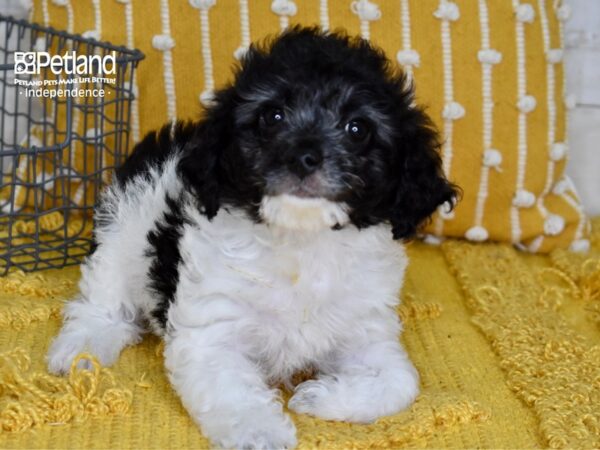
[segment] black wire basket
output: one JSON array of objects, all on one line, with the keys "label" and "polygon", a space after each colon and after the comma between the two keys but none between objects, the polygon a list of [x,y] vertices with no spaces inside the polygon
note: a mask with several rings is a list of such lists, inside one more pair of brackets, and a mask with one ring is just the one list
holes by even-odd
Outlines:
[{"label": "black wire basket", "polygon": [[117,46],[7,17],[0,17],[0,276],[12,269],[31,271],[78,264],[90,250],[92,241],[92,214],[99,192],[110,179],[113,169],[124,160],[130,148],[131,113],[134,100],[135,72],[138,63],[144,56],[140,51]]}]

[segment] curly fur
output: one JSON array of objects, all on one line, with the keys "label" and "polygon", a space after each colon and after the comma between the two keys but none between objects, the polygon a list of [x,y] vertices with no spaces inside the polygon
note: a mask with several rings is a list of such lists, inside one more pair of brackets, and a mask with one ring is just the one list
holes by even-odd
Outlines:
[{"label": "curly fur", "polygon": [[[413,105],[412,88],[379,51],[365,41],[315,29],[293,28],[275,39],[249,49],[231,85],[216,93],[215,102],[199,123],[181,123],[150,134],[139,143],[105,192],[96,213],[96,249],[82,267],[81,296],[65,307],[65,323],[47,355],[52,372],[66,372],[77,353],[88,349],[105,364],[112,364],[124,346],[137,342],[146,327],[165,338],[165,364],[171,381],[191,416],[214,443],[229,448],[289,448],[296,444],[294,425],[283,411],[274,383],[290,384],[293,374],[308,367],[316,368],[316,378],[297,385],[288,406],[295,411],[334,420],[368,422],[410,406],[418,392],[418,376],[397,338],[402,328],[395,310],[407,260],[402,244],[391,239],[409,239],[440,204],[453,201],[457,189],[442,176],[437,135],[425,113]],[[357,124],[354,136],[349,124]]]}]

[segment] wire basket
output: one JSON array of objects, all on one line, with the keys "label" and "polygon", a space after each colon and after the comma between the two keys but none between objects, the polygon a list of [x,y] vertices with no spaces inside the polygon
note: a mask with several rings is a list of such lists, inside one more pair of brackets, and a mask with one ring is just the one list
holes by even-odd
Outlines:
[{"label": "wire basket", "polygon": [[92,243],[92,213],[98,194],[111,177],[112,171],[127,156],[130,145],[130,118],[134,96],[135,68],[144,55],[139,51],[116,46],[0,15],[0,275],[5,275],[11,269],[30,271],[78,264],[90,250]]}]

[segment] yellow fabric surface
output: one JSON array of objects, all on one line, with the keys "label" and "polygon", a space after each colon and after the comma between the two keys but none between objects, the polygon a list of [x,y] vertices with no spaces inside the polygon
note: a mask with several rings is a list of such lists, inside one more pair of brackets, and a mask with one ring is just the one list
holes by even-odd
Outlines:
[{"label": "yellow fabric surface", "polygon": [[[444,137],[444,165],[449,177],[463,188],[464,196],[452,217],[435,217],[428,229],[429,233],[479,240],[493,240],[525,245],[533,252],[546,252],[572,244],[581,249],[588,231],[587,220],[580,209],[575,189],[562,181],[565,162],[565,113],[561,51],[561,1],[547,0],[480,1],[416,0],[253,0],[249,1],[217,0],[131,0],[63,1],[35,0],[33,18],[36,22],[81,33],[88,32],[113,43],[133,45],[146,53],[137,76],[138,103],[132,109],[132,126],[142,134],[174,118],[198,118],[203,108],[199,97],[209,98],[212,90],[230,80],[237,49],[293,24],[323,24],[328,21],[331,29],[343,28],[352,34],[361,34],[383,48],[395,64],[397,51],[415,51],[419,60],[405,55],[399,59],[416,80],[418,103],[425,105]],[[527,113],[519,109],[522,100],[531,103],[533,97],[535,108]],[[514,204],[516,192],[522,190],[520,203]],[[78,134],[86,135],[81,120]]]},{"label": "yellow fabric surface", "polygon": [[[449,240],[441,248],[415,243],[409,246],[410,263],[399,312],[406,326],[401,339],[421,375],[422,392],[414,405],[404,412],[369,425],[352,425],[293,415],[299,438],[299,448],[395,448],[404,447],[453,448],[598,448],[600,440],[600,219],[595,219],[591,253],[585,257],[557,250],[547,257],[521,254],[506,245],[478,245]],[[60,323],[58,314],[64,299],[76,293],[77,267],[28,275],[16,272],[0,280],[0,448],[205,448],[209,445],[189,418],[165,379],[159,339],[149,336],[140,345],[125,349],[114,368],[71,373],[66,380],[45,375],[44,356],[51,338],[57,333]]]}]

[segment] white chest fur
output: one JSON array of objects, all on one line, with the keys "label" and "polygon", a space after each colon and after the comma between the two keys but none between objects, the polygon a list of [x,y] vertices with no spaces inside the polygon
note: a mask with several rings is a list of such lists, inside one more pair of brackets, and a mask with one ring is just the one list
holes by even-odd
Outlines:
[{"label": "white chest fur", "polygon": [[273,377],[286,377],[292,371],[320,358],[326,358],[329,352],[343,348],[345,342],[355,344],[362,334],[372,333],[371,325],[377,322],[382,329],[374,332],[399,333],[399,326],[393,308],[397,303],[406,262],[403,246],[392,241],[390,229],[385,225],[359,230],[350,226],[338,231],[326,229],[319,232],[287,231],[253,223],[240,214],[223,211],[210,222],[198,214],[193,215],[194,223],[186,227],[180,246],[182,261],[176,299],[169,313],[169,320],[178,328],[212,327],[224,333],[241,351],[259,360]]}]

